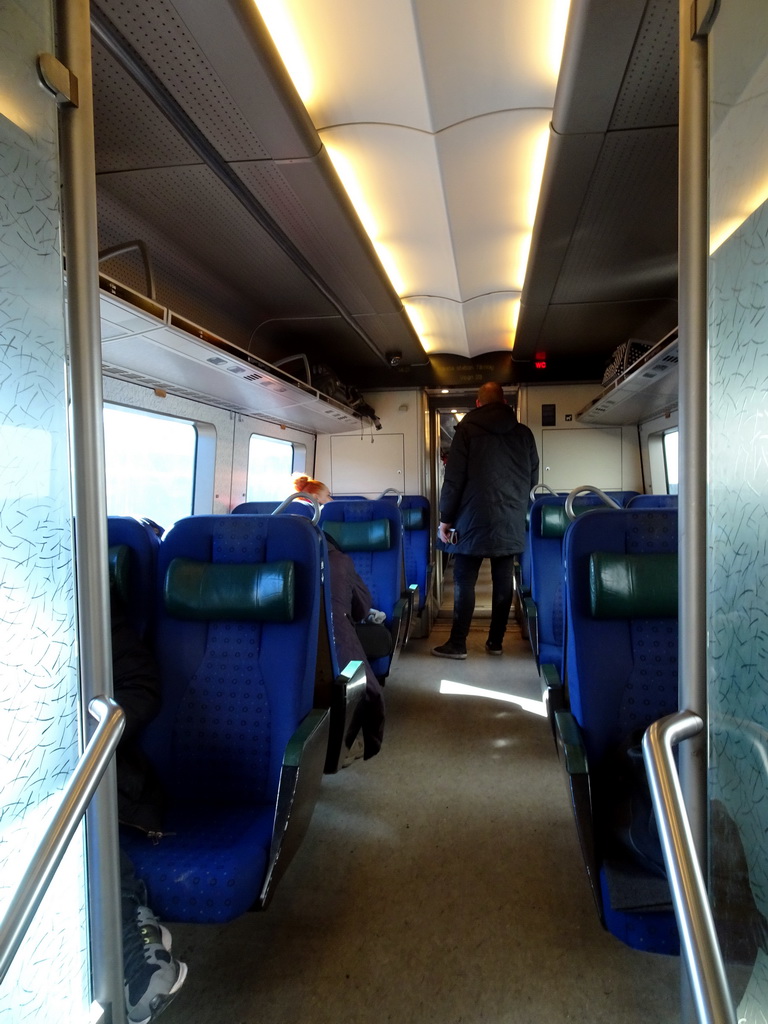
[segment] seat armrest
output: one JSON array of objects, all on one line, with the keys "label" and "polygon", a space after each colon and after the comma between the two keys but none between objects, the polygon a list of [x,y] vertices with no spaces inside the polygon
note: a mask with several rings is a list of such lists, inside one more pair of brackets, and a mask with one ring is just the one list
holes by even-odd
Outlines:
[{"label": "seat armrest", "polygon": [[352,659],[333,682],[327,754],[324,769],[325,773],[332,774],[339,770],[345,749],[349,747],[354,737],[349,735],[355,723],[357,709],[365,694],[366,674],[362,661]]},{"label": "seat armrest", "polygon": [[330,713],[329,709],[312,709],[299,725],[286,746],[281,769],[269,861],[258,904],[261,909],[267,906],[277,882],[288,866],[307,831],[318,795],[327,753]]},{"label": "seat armrest", "polygon": [[555,741],[557,746],[557,733],[555,716],[557,712],[567,709],[563,683],[556,666],[551,663],[542,663],[540,667],[540,673],[542,697]]},{"label": "seat armrest", "polygon": [[432,591],[432,583],[434,578],[435,562],[431,562],[426,566],[425,583],[425,601],[427,601]]},{"label": "seat armrest", "polygon": [[587,758],[580,727],[571,712],[562,710],[555,712],[556,740],[565,775],[580,847],[596,908],[601,920],[605,920],[601,890],[599,869],[596,855],[594,822],[591,795],[591,786]]},{"label": "seat armrest", "polygon": [[393,643],[389,669],[390,672],[394,667],[404,644],[408,625],[408,614],[410,603],[409,597],[405,596],[398,599],[393,609],[391,625],[391,631]]},{"label": "seat armrest", "polygon": [[562,755],[563,764],[569,776],[580,775],[588,775],[588,762],[580,727],[571,712],[566,710],[555,711],[555,725],[558,748]]},{"label": "seat armrest", "polygon": [[407,627],[404,639],[404,646],[407,644],[411,636],[414,621],[418,614],[420,599],[420,593],[418,584],[410,584],[407,589],[408,611],[408,618]]},{"label": "seat armrest", "polygon": [[529,640],[536,662],[538,671],[540,671],[539,658],[538,623],[537,607],[531,596],[526,596],[523,601],[524,612],[528,627]]}]

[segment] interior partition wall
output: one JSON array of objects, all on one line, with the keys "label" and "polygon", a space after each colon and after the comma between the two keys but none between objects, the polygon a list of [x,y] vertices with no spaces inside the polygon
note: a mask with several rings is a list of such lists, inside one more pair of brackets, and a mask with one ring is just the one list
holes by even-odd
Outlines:
[{"label": "interior partition wall", "polygon": [[765,0],[729,0],[722,2],[709,34],[709,172],[710,250],[708,298],[707,630],[707,679],[709,727],[709,828],[710,894],[738,1018],[744,1024],[764,1022],[768,1016],[768,136],[768,10]]},{"label": "interior partition wall", "polygon": [[[86,712],[92,696],[112,694],[107,561],[89,19],[89,0],[7,0],[0,10],[0,676],[0,921],[13,897],[70,780],[95,723]],[[0,1022],[11,1024],[52,1019],[93,1024],[106,1019],[115,1024],[125,1020],[119,910],[119,874],[114,769],[110,768],[88,811],[86,828],[76,832],[0,988]],[[65,298],[63,238],[66,242],[66,302]]]},{"label": "interior partition wall", "polygon": [[[2,272],[0,315],[0,637],[0,912],[8,904],[78,759],[81,746],[67,401],[67,359],[61,243],[60,176],[56,101],[41,85],[37,72],[37,54],[55,52],[52,0],[20,0],[4,4],[0,21],[0,265]],[[72,844],[0,990],[0,1021],[88,1020],[92,1012],[83,836],[79,833]]]}]

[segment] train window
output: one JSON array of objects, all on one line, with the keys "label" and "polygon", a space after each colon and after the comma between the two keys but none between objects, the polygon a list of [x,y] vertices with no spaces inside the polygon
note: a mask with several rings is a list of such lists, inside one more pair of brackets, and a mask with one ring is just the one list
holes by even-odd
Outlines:
[{"label": "train window", "polygon": [[151,518],[165,528],[193,512],[197,441],[197,430],[194,423],[170,417],[105,404],[104,412],[107,503],[108,515],[126,515]]},{"label": "train window", "polygon": [[258,434],[251,434],[249,443],[248,466],[246,492],[246,501],[260,501],[283,500],[291,490],[290,479],[294,469],[294,459],[295,449],[293,443]]},{"label": "train window", "polygon": [[677,429],[665,432],[663,436],[663,445],[666,477],[667,493],[672,494],[678,494],[678,441],[679,435]]}]

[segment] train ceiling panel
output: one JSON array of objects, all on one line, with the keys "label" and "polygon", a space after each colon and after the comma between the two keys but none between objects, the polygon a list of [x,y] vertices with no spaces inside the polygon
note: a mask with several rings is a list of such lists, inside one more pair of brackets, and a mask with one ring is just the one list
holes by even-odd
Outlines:
[{"label": "train ceiling panel", "polygon": [[[335,368],[349,383],[403,386],[429,375],[428,357],[451,357],[465,381],[464,360],[507,352],[513,374],[524,380],[536,352],[545,349],[550,366],[577,365],[581,354],[593,357],[592,367],[629,336],[656,340],[676,323],[676,0],[573,0],[560,84],[539,44],[562,4],[559,0],[477,0],[472,4],[447,4],[438,0],[283,0],[311,60],[315,83],[291,83],[253,0],[201,4],[198,0],[96,0],[93,6],[95,99],[100,249],[142,239],[151,261],[160,301],[265,360],[298,351]],[[136,289],[144,275],[135,252],[105,262],[104,271]],[[539,207],[530,193],[531,164],[543,165],[542,140],[550,134]]]},{"label": "train ceiling panel", "polygon": [[[677,129],[667,127],[653,131],[650,138],[647,131],[624,131],[607,135],[591,177],[553,295],[553,303],[561,303],[649,299],[674,297],[676,290],[676,209]],[[628,206],[626,195],[633,196],[637,204]],[[648,216],[648,211],[655,204],[656,216]]]},{"label": "train ceiling panel", "polygon": [[[282,93],[252,94],[257,64],[248,30],[232,13],[244,4],[220,5],[206,14],[216,23],[197,28],[207,45],[215,37],[246,48],[246,63],[234,61],[232,52],[218,54],[215,89],[210,82],[213,69],[170,3],[159,0],[144,19],[145,8],[120,0],[107,0],[94,9],[94,72],[100,250],[109,249],[136,238],[144,241],[163,303],[218,332],[235,317],[239,325],[225,332],[261,358],[275,359],[293,345],[315,362],[389,369],[388,351],[397,349],[410,364],[422,360],[424,355],[400,302],[382,271],[305,115],[285,114]],[[136,287],[135,257],[120,255],[103,264],[108,274]],[[364,324],[377,316],[386,322],[386,339],[378,346]],[[261,127],[280,157],[273,160],[261,138]],[[161,140],[156,160],[146,142]],[[238,298],[220,305],[228,291]],[[185,296],[183,282],[195,282]],[[125,88],[126,78],[141,85]],[[242,99],[235,105],[230,89]]]},{"label": "train ceiling panel", "polygon": [[630,0],[621,4],[574,4],[570,32],[581,44],[567,52],[555,102],[553,131],[518,327],[515,356],[525,360],[543,349],[551,360],[559,354],[609,354],[613,346],[631,336],[654,343],[677,325],[677,107],[678,101],[677,36],[677,3],[673,0]]}]

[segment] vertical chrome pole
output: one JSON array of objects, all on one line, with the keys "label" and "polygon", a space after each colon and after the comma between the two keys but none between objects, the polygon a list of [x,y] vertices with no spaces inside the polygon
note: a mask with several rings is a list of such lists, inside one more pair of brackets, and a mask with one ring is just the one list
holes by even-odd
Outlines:
[{"label": "vertical chrome pole", "polygon": [[[63,0],[58,4],[59,58],[78,79],[78,106],[62,108],[60,137],[63,186],[63,214],[67,280],[67,320],[70,361],[70,417],[73,459],[73,497],[78,608],[78,628],[83,709],[100,692],[112,696],[112,676],[107,551],[107,532],[102,405],[103,399],[98,284],[98,254],[91,56],[90,9],[88,0]],[[120,876],[114,765],[110,766],[87,814],[87,843],[94,998],[106,1009],[111,1024],[125,1024],[120,906]]]},{"label": "vertical chrome pole", "polygon": [[[679,279],[680,463],[679,573],[680,601],[680,708],[693,711],[707,724],[706,601],[706,529],[708,417],[707,300],[708,208],[708,97],[706,36],[699,36],[695,2],[680,0]],[[705,878],[707,874],[707,727],[699,737],[682,745],[679,752],[681,784],[697,855]],[[683,1021],[693,1018],[687,982],[683,994]]]}]

